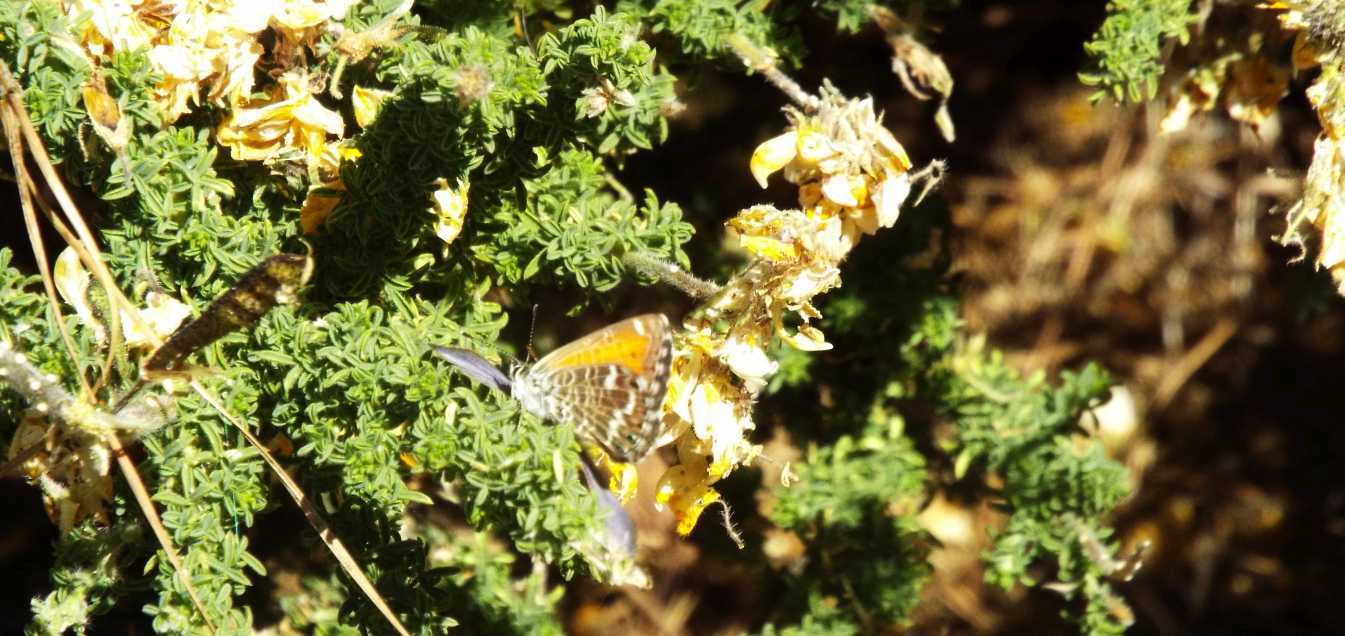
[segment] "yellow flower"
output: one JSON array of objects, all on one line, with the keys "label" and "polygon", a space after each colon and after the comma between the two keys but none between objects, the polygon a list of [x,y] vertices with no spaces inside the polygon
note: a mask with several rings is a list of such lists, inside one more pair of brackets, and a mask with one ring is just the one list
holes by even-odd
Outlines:
[{"label": "yellow flower", "polygon": [[698,439],[711,444],[713,457],[717,460],[727,454],[743,439],[744,433],[735,412],[735,405],[714,382],[703,380],[693,391],[690,404],[692,429]]},{"label": "yellow flower", "polygon": [[857,207],[867,196],[867,188],[862,178],[842,174],[828,176],[821,184],[821,191],[824,197],[839,206],[846,207]]},{"label": "yellow flower", "polygon": [[66,4],[67,16],[83,19],[76,23],[75,33],[84,48],[96,56],[106,56],[118,51],[130,51],[146,48],[157,33],[154,26],[140,19],[138,14],[139,2],[130,2],[123,0],[80,0]]},{"label": "yellow flower", "polygon": [[734,374],[743,380],[749,392],[754,394],[764,387],[768,380],[778,369],[778,363],[770,359],[763,347],[753,341],[757,339],[753,337],[741,338],[732,335],[721,348],[720,357]]},{"label": "yellow flower", "polygon": [[288,150],[302,150],[310,163],[320,158],[326,147],[326,140],[329,135],[341,135],[344,130],[344,123],[339,114],[323,106],[311,92],[306,76],[300,72],[290,72],[280,78],[280,83],[268,92],[268,97],[258,103],[235,108],[217,130],[217,141],[229,148],[233,159],[255,161],[270,159]]},{"label": "yellow flower", "polygon": [[289,1],[283,3],[273,15],[271,19],[272,26],[283,32],[287,31],[292,32],[310,28],[323,23],[328,19],[329,13],[323,5],[302,1]]},{"label": "yellow flower", "polygon": [[720,498],[720,494],[708,485],[703,469],[699,474],[689,470],[690,466],[680,465],[669,468],[661,479],[655,495],[656,504],[672,509],[677,520],[677,532],[682,535],[688,535],[696,524],[704,509]]},{"label": "yellow flower", "polygon": [[271,12],[268,23],[277,36],[271,50],[271,57],[283,65],[298,64],[305,57],[302,50],[313,46],[321,34],[322,28],[330,21],[342,19],[351,3],[347,1],[336,3],[325,3],[308,0],[283,0],[279,2],[248,2],[242,4],[257,5],[262,10]]},{"label": "yellow flower", "polygon": [[624,504],[632,500],[637,493],[638,485],[638,472],[635,465],[616,461],[605,457],[606,466],[610,475],[609,490],[616,495],[619,501]]},{"label": "yellow flower", "polygon": [[788,344],[798,350],[812,352],[830,350],[833,346],[826,341],[822,333],[818,330],[808,325],[801,325],[796,333],[791,334],[782,328],[778,331],[778,335]]},{"label": "yellow flower", "polygon": [[343,161],[355,162],[363,155],[348,139],[339,143],[326,145],[318,161],[318,175],[322,182],[318,185],[310,186],[300,211],[300,223],[303,234],[313,235],[342,198],[346,188],[340,176],[340,166]]},{"label": "yellow flower", "polygon": [[[171,122],[190,110],[191,105],[197,101],[202,83],[219,72],[220,60],[214,50],[202,46],[202,41],[190,35],[172,32],[170,42],[154,46],[148,53],[149,62],[161,75],[162,81],[156,88],[156,96],[160,105],[166,112],[166,121]],[[239,41],[231,54],[239,60],[237,65],[246,67],[246,73],[236,73],[228,76],[228,82],[238,91],[251,90],[253,66],[260,57],[262,51],[259,43]],[[205,34],[194,34],[203,38]]]},{"label": "yellow flower", "polygon": [[302,232],[306,235],[313,235],[341,200],[345,189],[343,182],[338,180],[334,183],[310,187],[300,210],[300,223]]},{"label": "yellow flower", "polygon": [[[725,226],[757,260],[730,280],[687,319],[675,351],[664,409],[664,430],[675,439],[679,462],[667,470],[658,483],[655,502],[675,512],[679,534],[689,534],[706,507],[720,500],[714,484],[740,466],[750,465],[762,451],[748,439],[755,426],[751,416],[755,396],[779,367],[767,354],[766,346],[775,336],[801,351],[829,350],[824,334],[808,322],[822,317],[811,303],[816,296],[840,285],[840,265],[862,236],[896,224],[911,188],[910,159],[895,138],[882,126],[869,100],[848,100],[833,91],[825,92],[815,113],[791,113],[792,129],[758,146],[749,163],[750,173],[764,187],[770,174],[783,169],[785,179],[798,186],[802,210],[780,210],[766,204],[744,209]],[[786,315],[793,313],[800,321],[793,330],[785,328]]]},{"label": "yellow flower", "polygon": [[392,95],[391,91],[363,87],[356,84],[353,89],[352,96],[352,107],[357,124],[362,128],[367,128],[376,118],[385,99]]},{"label": "yellow flower", "polygon": [[94,132],[116,153],[120,156],[125,152],[130,136],[130,118],[123,116],[118,102],[108,94],[101,76],[96,75],[80,90]]},{"label": "yellow flower", "polygon": [[798,134],[791,131],[771,139],[758,146],[751,157],[748,168],[763,190],[768,186],[767,180],[770,175],[779,170],[793,160],[797,153]]},{"label": "yellow flower", "polygon": [[[322,153],[317,160],[318,175],[324,187],[337,187],[334,183],[340,181],[340,168],[343,162],[356,162],[362,155],[358,148],[354,146],[353,141],[348,138],[334,144],[330,143],[324,145]],[[343,191],[345,186],[339,186]]]},{"label": "yellow flower", "polygon": [[436,235],[446,246],[452,243],[460,233],[467,212],[469,183],[465,180],[459,177],[456,188],[450,187],[446,179],[440,177],[435,183],[437,190],[432,193],[433,205],[430,211],[436,218],[434,229]]},{"label": "yellow flower", "polygon": [[837,156],[837,150],[815,121],[803,121],[797,127],[798,132],[797,147],[799,161],[802,165],[810,167],[816,166]]},{"label": "yellow flower", "polygon": [[899,217],[901,206],[909,195],[911,188],[910,178],[906,171],[900,172],[888,172],[880,183],[872,198],[879,226],[883,228],[889,228],[894,226]]},{"label": "yellow flower", "polygon": [[[797,306],[822,293],[830,290],[840,285],[840,273],[837,267],[821,262],[815,262],[806,267],[792,271],[787,285],[781,285],[777,290],[777,297],[786,302],[787,306]],[[841,224],[835,223],[832,227],[839,229]]]},{"label": "yellow flower", "polygon": [[772,260],[784,260],[796,258],[798,254],[793,244],[768,237],[754,236],[739,236],[739,242],[742,248],[753,255]]},{"label": "yellow flower", "polygon": [[873,135],[878,147],[891,164],[885,167],[898,171],[905,171],[910,169],[913,165],[904,148],[895,137],[874,118],[872,124],[866,128],[865,132]]}]

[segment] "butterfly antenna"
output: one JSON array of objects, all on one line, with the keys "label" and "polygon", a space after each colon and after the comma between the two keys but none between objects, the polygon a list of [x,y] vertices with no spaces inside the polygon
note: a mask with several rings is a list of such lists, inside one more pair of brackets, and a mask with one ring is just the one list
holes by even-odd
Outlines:
[{"label": "butterfly antenna", "polygon": [[538,308],[538,304],[534,303],[532,309],[532,316],[529,333],[529,336],[526,350],[529,362],[537,359],[536,351],[533,346],[534,340],[536,321]]}]

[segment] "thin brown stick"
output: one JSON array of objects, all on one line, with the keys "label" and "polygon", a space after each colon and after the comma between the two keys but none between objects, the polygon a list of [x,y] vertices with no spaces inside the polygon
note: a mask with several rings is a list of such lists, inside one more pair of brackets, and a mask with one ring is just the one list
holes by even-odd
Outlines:
[{"label": "thin brown stick", "polygon": [[22,101],[22,90],[4,63],[0,61],[0,93],[9,104],[9,110],[16,118],[19,129],[28,143],[26,147],[41,172],[46,183],[55,197],[60,208],[65,215],[86,249],[94,256],[92,272],[104,288],[114,308],[109,317],[110,331],[114,334],[120,334],[120,317],[118,309],[124,310],[143,332],[153,333],[143,322],[136,309],[117,287],[101,258],[101,252],[88,226],[83,219],[55,169],[41,139],[28,116]]},{"label": "thin brown stick", "polygon": [[[140,322],[139,313],[115,284],[101,258],[101,253],[93,236],[55,170],[42,142],[22,104],[21,89],[7,66],[0,62],[0,93],[8,103],[6,125],[6,131],[20,130],[29,143],[29,149],[45,180],[91,259],[91,269],[107,293],[112,305],[110,327],[114,334],[120,333],[119,310],[124,308],[133,321]],[[341,565],[397,631],[404,636],[409,633],[317,510],[281,465],[257,439],[225,410],[198,382],[192,381],[193,388],[227,420],[236,427],[257,450],[272,469]],[[118,451],[118,460],[138,499],[143,496],[142,506],[171,561],[182,576],[186,576],[175,553],[167,543],[168,538],[147,494],[115,435],[109,435],[111,445]],[[184,579],[193,600],[202,609],[189,580]],[[10,145],[11,151],[19,146],[12,138]],[[202,610],[202,618],[209,623]]]},{"label": "thin brown stick", "polygon": [[773,54],[740,34],[734,34],[727,39],[728,44],[749,68],[762,74],[764,78],[802,108],[810,112],[816,112],[822,105],[821,99],[807,92],[794,80],[779,69]]},{"label": "thin brown stick", "polygon": [[148,492],[140,478],[134,464],[126,453],[115,431],[108,431],[104,438],[116,457],[120,468],[130,488],[147,519],[155,535],[178,576],[182,581],[191,600],[200,614],[210,633],[214,633],[215,628],[204,608],[203,604],[196,591],[186,567],[177,553]]},{"label": "thin brown stick", "polygon": [[[0,95],[4,100],[0,112],[19,187],[21,203],[35,258],[43,274],[42,278],[67,350],[73,363],[77,358],[72,339],[61,315],[43,244],[38,231],[31,196],[39,190],[26,171],[26,155],[31,154],[43,177],[79,236],[77,241],[64,224],[53,224],[96,276],[108,295],[112,307],[110,319],[112,350],[116,350],[121,331],[120,312],[124,306],[134,321],[140,322],[139,314],[116,286],[101,259],[97,244],[46,153],[43,141],[32,125],[22,101],[22,90],[5,63],[0,62]],[[104,436],[118,458],[118,464],[149,523],[210,633],[214,634],[214,628],[187,572],[178,556],[134,465],[126,455],[114,431]],[[79,373],[78,378],[83,390],[85,402],[95,403],[95,393],[83,375]],[[39,196],[44,211],[54,222],[58,220],[49,203]]]},{"label": "thin brown stick", "polygon": [[[33,182],[29,180],[28,185],[33,197],[58,233],[75,252],[80,259],[86,269],[92,271],[94,267],[94,259],[66,224],[56,212],[51,203],[41,193]],[[115,356],[121,349],[121,335],[118,323],[114,322],[116,328],[109,336],[109,345],[98,380],[92,386],[95,393],[108,382]]]},{"label": "thin brown stick", "polygon": [[195,392],[221,415],[227,421],[243,434],[245,438],[259,453],[280,480],[285,489],[301,510],[307,520],[340,564],[400,635],[411,636],[337,535],[299,486],[259,439],[254,436],[244,425],[225,409],[223,405],[196,380],[192,380],[191,385]]},{"label": "thin brown stick", "polygon": [[[36,262],[38,266],[49,303],[66,349],[72,360],[78,359],[74,342],[63,317],[51,273],[45,248],[37,222],[37,218],[28,188],[24,186],[30,182],[23,150],[23,143],[18,134],[16,117],[10,110],[0,108],[0,113],[17,181],[20,185],[19,190],[21,207],[24,221]],[[92,388],[82,374],[76,374],[87,400],[91,400],[93,396]]]},{"label": "thin brown stick", "polygon": [[12,465],[21,465],[28,458],[53,444],[51,434],[58,430],[101,430],[108,448],[118,456],[119,465],[150,524],[206,624],[213,629],[202,604],[165,531],[133,465],[126,456],[115,431],[119,428],[134,428],[129,422],[117,423],[89,406],[87,402],[69,392],[55,376],[45,374],[21,353],[15,351],[8,341],[0,339],[0,369],[6,383],[32,403],[38,411],[47,414],[47,421],[52,425],[46,428],[46,439],[33,444],[20,453],[5,466],[6,471]]}]

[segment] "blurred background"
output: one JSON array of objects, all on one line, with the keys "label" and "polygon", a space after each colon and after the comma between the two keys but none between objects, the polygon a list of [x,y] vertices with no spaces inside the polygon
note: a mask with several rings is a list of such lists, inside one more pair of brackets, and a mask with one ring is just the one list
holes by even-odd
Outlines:
[{"label": "blurred background", "polygon": [[[1175,134],[1160,135],[1161,100],[1147,108],[1091,103],[1076,74],[1088,64],[1082,47],[1104,18],[1102,2],[967,2],[924,41],[946,61],[957,86],[949,103],[958,138],[948,144],[930,122],[937,103],[912,100],[889,67],[890,50],[876,27],[847,38],[822,21],[806,28],[807,63],[793,75],[807,88],[827,77],[848,95],[871,94],[916,163],[944,157],[950,171],[934,201],[909,215],[946,205],[951,219],[949,246],[968,330],[982,333],[1022,371],[1056,372],[1097,360],[1115,377],[1113,399],[1098,415],[1108,447],[1133,470],[1135,494],[1114,519],[1123,546],[1151,542],[1143,566],[1130,582],[1118,584],[1135,614],[1134,634],[1345,633],[1345,607],[1337,600],[1345,567],[1345,485],[1339,466],[1345,455],[1345,396],[1337,385],[1345,372],[1345,306],[1330,279],[1274,240],[1284,229],[1283,210],[1296,201],[1320,126],[1301,93],[1309,79],[1296,77],[1273,115],[1255,131],[1214,109]],[[713,248],[720,218],[764,198],[744,170],[754,145],[778,133],[780,97],[771,86],[731,70],[704,77],[681,93],[688,106],[663,147],[633,159],[622,176],[629,187],[650,187],[682,204],[699,229],[690,247]],[[755,628],[756,606],[772,602],[752,589],[756,572],[707,566],[703,553],[733,555],[720,527],[703,522],[688,545],[650,519],[642,537],[658,537],[655,580],[671,582],[649,593],[600,593],[577,605],[570,625],[576,632],[600,634],[634,614],[673,633],[728,633]],[[1039,589],[1008,595],[984,584],[978,562],[994,512],[935,501],[921,520],[943,543],[934,556],[935,576],[910,632],[936,634],[1071,632],[1058,618],[1064,602],[1055,593]],[[758,413],[789,412],[790,395],[763,397]],[[778,205],[791,205],[792,190],[777,182],[763,196]],[[856,260],[884,247],[876,241],[859,245]],[[716,155],[704,156],[707,140],[715,140]],[[698,267],[712,254],[691,252]],[[819,364],[845,364],[822,355]]]},{"label": "blurred background", "polygon": [[[1102,3],[1060,0],[1006,3],[965,2],[923,40],[946,61],[956,84],[949,106],[958,137],[948,144],[932,123],[935,104],[910,98],[890,68],[890,48],[873,26],[854,37],[835,33],[834,21],[802,24],[809,55],[794,77],[811,89],[827,78],[848,95],[870,94],[916,163],[946,158],[950,172],[931,201],[908,214],[947,214],[947,248],[965,322],[1022,371],[1052,374],[1095,360],[1113,374],[1117,387],[1096,419],[1110,451],[1132,469],[1135,494],[1113,519],[1123,546],[1150,545],[1138,574],[1118,586],[1134,614],[1134,634],[1249,633],[1345,633],[1345,605],[1338,600],[1345,570],[1345,431],[1345,306],[1329,279],[1273,240],[1285,224],[1281,211],[1297,199],[1319,126],[1302,95],[1307,79],[1296,77],[1273,115],[1254,131],[1217,110],[1193,118],[1183,131],[1159,135],[1161,109],[1091,103],[1076,74],[1087,65],[1082,47],[1104,18]],[[686,76],[679,93],[687,108],[674,122],[667,144],[629,159],[619,176],[633,192],[647,187],[682,206],[698,234],[688,246],[697,273],[715,278],[738,265],[721,257],[721,222],[739,209],[763,201],[791,207],[794,191],[780,179],[762,193],[746,170],[753,147],[782,129],[781,94],[760,80],[728,67]],[[565,605],[567,627],[575,634],[635,633],[722,634],[756,629],[773,602],[757,557],[739,554],[716,522],[702,522],[688,541],[675,537],[670,515],[654,513],[648,491],[631,508],[656,588],[632,592],[572,581]],[[930,634],[1070,632],[1060,595],[1041,589],[1005,593],[984,584],[979,561],[995,511],[938,499],[921,518],[941,546],[932,554],[936,572],[909,631]],[[0,616],[24,616],[29,598],[46,588],[54,533],[36,489],[17,480],[2,480],[0,494],[6,508],[0,554],[12,581],[0,602]],[[542,351],[604,323],[601,312],[561,320],[559,299],[534,299],[556,319],[539,321],[538,348]],[[674,293],[626,286],[610,300],[629,312],[657,308],[676,318],[688,305]],[[723,485],[736,510],[750,511],[778,465],[733,476]],[[790,401],[818,398],[788,391],[762,398],[760,441],[782,461],[798,450],[772,441],[771,413],[788,413]],[[100,621],[92,633],[149,633],[138,604],[131,601]],[[785,560],[792,548],[758,532],[747,512],[740,515],[750,550]],[[0,217],[0,238],[23,258],[28,253],[17,213]],[[299,512],[280,505],[265,527],[301,529]],[[526,341],[530,306],[514,309],[509,332],[520,346]],[[641,467],[642,483],[653,485],[667,461],[656,454]],[[858,247],[856,263],[884,248],[874,240]],[[822,355],[817,365],[845,365],[844,358]],[[0,200],[16,201],[9,182]]]}]

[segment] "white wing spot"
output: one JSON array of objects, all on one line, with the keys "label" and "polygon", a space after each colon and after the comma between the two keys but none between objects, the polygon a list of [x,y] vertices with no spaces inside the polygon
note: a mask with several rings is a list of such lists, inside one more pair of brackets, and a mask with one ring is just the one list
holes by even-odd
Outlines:
[{"label": "white wing spot", "polygon": [[621,412],[613,412],[613,413],[608,423],[606,432],[608,439],[614,438],[618,432],[624,427],[625,418]]}]

